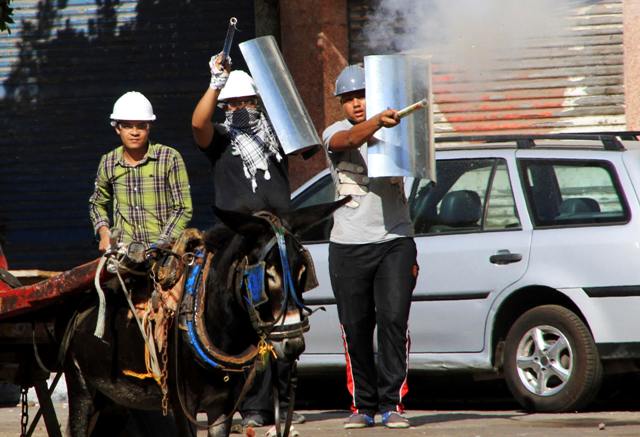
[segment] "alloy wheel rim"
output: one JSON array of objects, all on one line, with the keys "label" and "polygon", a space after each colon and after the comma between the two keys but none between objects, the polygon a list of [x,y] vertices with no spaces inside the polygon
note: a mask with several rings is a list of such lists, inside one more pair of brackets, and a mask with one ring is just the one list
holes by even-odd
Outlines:
[{"label": "alloy wheel rim", "polygon": [[516,359],[517,373],[522,384],[530,392],[543,397],[553,396],[562,390],[570,380],[573,368],[574,352],[567,338],[560,330],[548,325],[541,325],[532,328],[524,334],[518,345]]}]

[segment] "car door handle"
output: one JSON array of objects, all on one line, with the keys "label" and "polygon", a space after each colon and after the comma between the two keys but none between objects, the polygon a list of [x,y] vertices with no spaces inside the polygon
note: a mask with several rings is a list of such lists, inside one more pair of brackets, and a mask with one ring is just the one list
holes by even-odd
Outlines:
[{"label": "car door handle", "polygon": [[489,257],[490,262],[494,264],[503,265],[518,262],[522,260],[522,255],[517,253],[512,253],[507,250],[500,250],[495,254]]}]

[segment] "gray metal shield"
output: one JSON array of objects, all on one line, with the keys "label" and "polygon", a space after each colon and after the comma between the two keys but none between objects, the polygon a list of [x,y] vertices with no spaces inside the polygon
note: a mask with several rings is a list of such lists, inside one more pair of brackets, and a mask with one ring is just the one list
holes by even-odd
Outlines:
[{"label": "gray metal shield", "polygon": [[238,44],[246,62],[276,133],[285,153],[300,151],[321,145],[321,141],[299,94],[274,38],[270,35],[254,39]]},{"label": "gray metal shield", "polygon": [[368,173],[370,177],[412,176],[436,181],[434,154],[431,78],[431,70],[429,58],[424,57],[396,54],[364,56],[366,89],[366,114],[368,118],[388,108],[399,110],[423,99],[427,98],[427,106],[403,117],[399,125],[392,128],[382,128],[373,136],[377,141],[368,143]]}]

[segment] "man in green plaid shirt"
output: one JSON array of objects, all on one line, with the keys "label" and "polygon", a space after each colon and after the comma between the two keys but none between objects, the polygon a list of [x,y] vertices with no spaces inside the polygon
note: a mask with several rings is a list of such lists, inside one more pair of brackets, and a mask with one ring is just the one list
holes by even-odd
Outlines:
[{"label": "man in green plaid shirt", "polygon": [[187,172],[181,156],[176,149],[149,141],[150,124],[155,118],[150,102],[139,92],[127,92],[116,101],[111,115],[112,123],[123,144],[102,157],[97,172],[94,191],[89,201],[91,222],[99,239],[99,251],[106,251],[110,246],[110,230],[109,209],[113,211],[113,227],[123,230],[119,242],[127,243],[133,241],[160,245],[173,242],[186,227],[192,215],[192,205]]}]

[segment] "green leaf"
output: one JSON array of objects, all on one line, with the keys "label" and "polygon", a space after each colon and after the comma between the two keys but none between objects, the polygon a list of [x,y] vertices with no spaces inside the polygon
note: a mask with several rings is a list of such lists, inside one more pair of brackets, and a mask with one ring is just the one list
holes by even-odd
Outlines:
[{"label": "green leaf", "polygon": [[6,25],[15,23],[12,16],[14,9],[9,7],[10,0],[0,0],[0,32],[5,30],[10,34],[10,28]]}]

